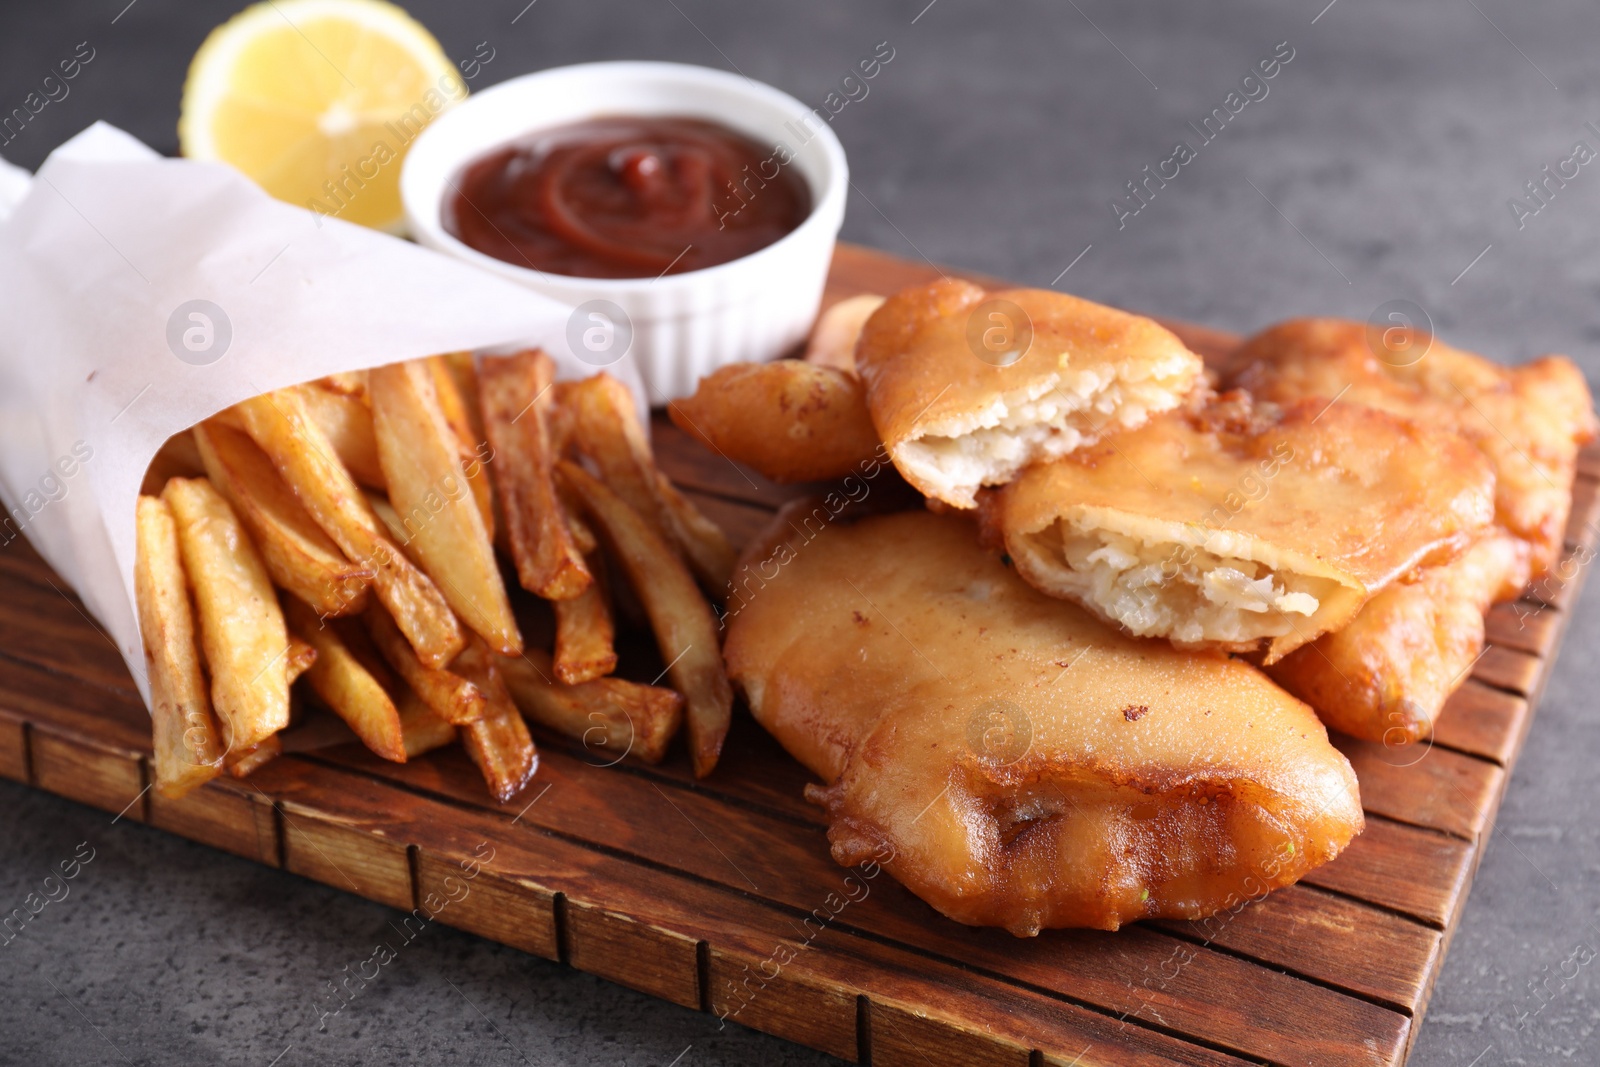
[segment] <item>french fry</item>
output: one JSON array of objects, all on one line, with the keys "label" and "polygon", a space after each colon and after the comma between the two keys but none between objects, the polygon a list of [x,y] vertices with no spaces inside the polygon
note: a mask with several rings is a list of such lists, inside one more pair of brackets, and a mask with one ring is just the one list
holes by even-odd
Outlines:
[{"label": "french fry", "polygon": [[428,365],[418,360],[375,368],[368,373],[379,459],[389,486],[389,498],[409,534],[408,543],[459,618],[503,654],[518,654],[523,647],[491,542],[471,492],[459,458],[460,443],[442,413]]},{"label": "french fry", "polygon": [[383,490],[386,484],[378,458],[371,410],[364,385],[359,393],[344,393],[325,388],[308,388],[300,391],[307,414],[323,432],[336,455],[357,481],[372,488]]},{"label": "french fry", "polygon": [[236,753],[230,753],[226,759],[227,770],[234,778],[242,778],[246,777],[282,753],[282,742],[276,733],[265,738],[260,742]]},{"label": "french fry", "polygon": [[603,371],[585,380],[561,383],[557,396],[559,405],[571,419],[570,444],[597,467],[601,480],[670,544],[674,543],[656,487],[655,468],[649,444],[635,413],[632,398],[625,385]]},{"label": "french fry", "polygon": [[365,371],[352,371],[330,374],[310,384],[333,393],[352,397],[365,402],[367,397],[367,376]]},{"label": "french fry", "polygon": [[287,681],[291,685],[314,666],[318,658],[318,649],[310,642],[291,632],[288,638],[288,649],[286,655],[286,669]]},{"label": "french fry", "polygon": [[720,652],[715,618],[688,570],[671,546],[613,491],[572,462],[562,461],[557,467],[566,484],[581,497],[611,553],[624,570],[647,613],[674,686],[684,696],[691,755],[696,777],[705,777],[714,768],[731,720],[732,692]]},{"label": "french fry", "polygon": [[551,602],[556,625],[554,673],[563,684],[574,685],[611,674],[618,662],[614,644],[614,625],[605,590],[598,579],[577,597]]},{"label": "french fry", "polygon": [[457,740],[458,729],[437,716],[415,692],[406,687],[402,687],[398,698],[399,720],[403,737],[403,752],[406,759],[412,759]]},{"label": "french fry", "polygon": [[176,799],[221,773],[223,753],[221,730],[213,716],[196,641],[194,624],[174,519],[168,505],[158,497],[142,496],[137,501],[135,591],[151,700],[155,786],[165,796]]},{"label": "french fry", "polygon": [[421,568],[422,562],[411,541],[411,533],[407,530],[404,522],[388,499],[379,493],[369,491],[366,495],[369,504],[388,535],[404,553],[410,561]]},{"label": "french fry", "polygon": [[367,662],[353,650],[343,635],[349,632],[348,627],[321,620],[312,608],[291,596],[284,601],[285,614],[292,633],[312,645],[317,655],[306,680],[321,702],[342,719],[370,750],[381,757],[396,762],[404,762],[408,754],[403,737],[401,717],[386,687]]},{"label": "french fry", "polygon": [[158,496],[168,479],[172,477],[194,477],[205,473],[194,439],[190,431],[186,430],[172,436],[165,442],[147,467],[141,489],[141,495]]},{"label": "french fry", "polygon": [[228,753],[238,753],[262,742],[289,723],[287,668],[288,640],[283,615],[266,569],[247,532],[227,502],[205,479],[169,479],[162,496],[175,520],[182,557],[199,618],[201,643],[210,672],[212,704],[223,731]]},{"label": "french fry", "polygon": [[498,662],[512,697],[525,716],[546,727],[582,742],[587,748],[597,748],[621,756],[632,754],[650,763],[659,763],[683,719],[683,697],[673,690],[607,677],[569,686],[555,681],[551,659],[540,650],[528,649],[521,658],[505,657]]},{"label": "french fry", "polygon": [[569,527],[573,542],[583,556],[587,558],[595,552],[598,546],[598,542],[591,528],[579,515],[579,509],[571,505],[563,495],[563,508],[566,512]]},{"label": "french fry", "polygon": [[499,660],[481,641],[472,640],[454,665],[487,695],[488,708],[482,718],[461,728],[460,737],[469,756],[478,767],[495,798],[503,804],[521,791],[535,775],[538,764],[537,750],[521,714],[510,696],[497,664]]},{"label": "french fry", "polygon": [[721,599],[725,597],[738,557],[724,532],[678,490],[664,474],[657,471],[657,492],[663,504],[668,524],[676,542],[682,549],[692,570],[706,588]]},{"label": "french fry", "polygon": [[390,616],[377,605],[370,605],[364,616],[368,631],[385,661],[441,718],[457,726],[482,718],[486,709],[486,695],[473,683],[452,670],[429,667],[422,662]]},{"label": "french fry", "polygon": [[312,517],[351,561],[373,568],[372,586],[377,598],[387,609],[424,664],[437,668],[448,664],[465,645],[463,630],[438,588],[381,531],[379,523],[345,466],[338,459],[327,437],[307,413],[300,390],[291,388],[244,401],[232,409],[256,443],[266,452]]},{"label": "french fry", "polygon": [[455,353],[455,357],[466,356],[465,367],[459,370],[448,355],[433,356],[425,361],[432,378],[440,409],[451,429],[459,446],[459,459],[491,542],[495,540],[495,511],[490,480],[486,464],[493,454],[481,429],[481,419],[475,417],[473,408],[469,407],[463,382],[470,386],[470,393],[476,398],[476,373],[469,353]]},{"label": "french fry", "polygon": [[479,370],[480,399],[486,432],[495,455],[492,472],[505,517],[509,545],[522,587],[549,600],[569,599],[582,593],[594,580],[574,542],[554,485],[542,400],[551,383],[553,364],[543,352],[527,351],[509,357],[485,357]]},{"label": "french fry", "polygon": [[246,434],[213,419],[194,428],[193,437],[199,458],[212,484],[225,496],[252,535],[273,582],[311,605],[324,618],[363,611],[373,570],[352,564],[314,520],[280,477],[272,462]]},{"label": "french fry", "polygon": [[686,559],[692,572],[706,587],[720,594],[732,573],[736,555],[720,529],[706,518],[657,471],[646,432],[639,422],[630,393],[622,383],[603,372],[583,381],[562,385],[561,402],[572,418],[572,445],[596,465],[604,482]]}]

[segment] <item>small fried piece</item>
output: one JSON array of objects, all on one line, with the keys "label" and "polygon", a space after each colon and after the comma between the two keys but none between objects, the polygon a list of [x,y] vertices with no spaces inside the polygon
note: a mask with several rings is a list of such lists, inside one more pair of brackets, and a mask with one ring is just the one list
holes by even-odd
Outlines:
[{"label": "small fried piece", "polygon": [[151,701],[155,787],[165,796],[176,799],[221,773],[224,747],[219,726],[213,716],[195,637],[193,617],[174,520],[167,504],[158,497],[141,496],[137,503],[135,591]]},{"label": "small fried piece", "polygon": [[880,454],[881,442],[869,414],[863,387],[853,373],[797,360],[779,360],[771,363],[731,364],[701,379],[694,395],[668,404],[671,421],[711,450],[752,467],[770,479],[786,483],[836,479],[849,475]]},{"label": "small fried piece", "polygon": [[442,413],[428,365],[418,360],[371,369],[368,377],[379,458],[389,489],[389,499],[410,534],[407,543],[458,617],[503,654],[517,654],[523,646],[490,539],[460,461],[460,443]]},{"label": "small fried piece", "polygon": [[394,687],[392,679],[387,686],[371,669],[373,665],[353,651],[345,636],[351,631],[347,625],[338,626],[318,618],[313,609],[291,596],[284,603],[285,615],[292,632],[315,648],[316,656],[308,677],[308,683],[321,702],[342,719],[370,750],[385,759],[404,763],[407,754],[399,714],[389,693]]},{"label": "small fried piece", "polygon": [[574,541],[551,476],[552,455],[545,423],[544,403],[554,375],[554,363],[542,352],[529,350],[505,357],[485,357],[479,372],[480,399],[485,429],[495,456],[491,471],[504,514],[511,553],[522,588],[550,600],[568,599],[582,593],[593,579]]},{"label": "small fried piece", "polygon": [[510,696],[498,665],[503,659],[494,654],[479,640],[473,639],[453,666],[467,676],[486,695],[487,707],[482,719],[463,725],[459,732],[464,748],[483,775],[492,795],[502,804],[524,789],[534,776],[538,765],[537,750],[521,714]]},{"label": "small fried piece", "polygon": [[285,622],[266,569],[249,535],[225,499],[205,479],[169,479],[162,495],[175,520],[182,557],[200,623],[201,643],[209,670],[213,708],[222,727],[226,750],[233,755],[262,742],[289,723],[289,687],[285,659],[289,651]]},{"label": "small fried piece", "polygon": [[1205,407],[1176,411],[1051,463],[1034,465],[984,503],[997,509],[997,525],[1020,576],[1044,593],[1069,599],[1138,636],[1165,637],[1181,647],[1264,653],[1267,664],[1348,622],[1373,594],[1418,566],[1453,559],[1492,519],[1493,474],[1483,456],[1463,438],[1352,404],[1308,400],[1283,409],[1253,406],[1247,393],[1219,396]]},{"label": "small fried piece", "polygon": [[706,589],[719,599],[725,596],[738,556],[722,529],[702,512],[658,469],[655,474],[657,494],[663,505],[664,513],[672,539],[682,549],[691,570]]},{"label": "small fried piece", "polygon": [[581,498],[611,553],[622,568],[647,613],[674,686],[685,698],[691,756],[696,777],[705,777],[714,769],[731,720],[732,693],[719,649],[716,619],[690,574],[671,546],[614,491],[568,460],[557,465],[566,484]]},{"label": "small fried piece", "polygon": [[367,397],[367,377],[365,371],[350,371],[346,372],[337,372],[316,380],[309,384],[333,393],[352,397],[365,401]]},{"label": "small fried piece", "polygon": [[682,720],[684,698],[674,690],[608,677],[570,685],[555,680],[551,659],[539,649],[528,649],[521,658],[502,658],[498,663],[512,697],[525,716],[546,727],[582,742],[586,747],[600,749],[620,758],[631,754],[651,764],[659,763]]},{"label": "small fried piece", "polygon": [[361,612],[365,607],[373,569],[352,564],[314,520],[278,474],[273,463],[246,434],[214,419],[195,426],[192,436],[205,471],[213,485],[224,495],[250,531],[274,583],[309,604],[324,618]]},{"label": "small fried piece", "polygon": [[1267,670],[1285,689],[1309,703],[1326,725],[1354,737],[1383,742],[1394,747],[1428,738],[1448,697],[1466,681],[1486,641],[1484,612],[1510,588],[1519,591],[1528,567],[1529,544],[1497,527],[1450,563],[1421,568],[1413,579],[1392,584],[1367,603],[1347,626],[1293,652]]},{"label": "small fried piece", "polygon": [[165,442],[147,467],[141,487],[141,495],[158,496],[168,479],[174,477],[196,477],[206,473],[193,436],[188,429],[174,435]]},{"label": "small fried piece", "polygon": [[286,674],[290,686],[314,666],[318,658],[318,649],[311,643],[291,631],[288,638],[288,649],[286,657]]},{"label": "small fried piece", "polygon": [[813,329],[804,357],[806,362],[823,367],[830,367],[853,374],[855,370],[855,350],[865,323],[885,301],[885,297],[874,294],[860,294],[835,303],[820,315]]},{"label": "small fried piece", "polygon": [[364,384],[359,393],[344,393],[322,388],[307,388],[302,390],[302,399],[307,415],[320,428],[340,461],[361,484],[382,491],[387,486],[378,458],[372,415]]},{"label": "small fried piece", "polygon": [[445,721],[459,725],[479,719],[486,713],[486,697],[477,686],[451,669],[430,667],[421,661],[389,615],[377,604],[369,606],[363,617],[374,643],[389,666]]},{"label": "small fried piece", "polygon": [[351,560],[374,571],[372,588],[424,663],[430,667],[444,667],[466,643],[461,626],[437,587],[417,566],[404,556],[380,528],[377,518],[321,428],[309,416],[301,396],[312,391],[291,388],[249,399],[231,409],[244,428],[269,457],[315,521]]},{"label": "small fried piece", "polygon": [[1051,290],[1019,289],[989,292],[969,282],[947,279],[895,293],[867,320],[856,349],[856,369],[866,389],[868,408],[893,463],[915,488],[956,508],[973,508],[979,487],[1006,483],[1028,464],[1061,457],[1108,434],[1137,428],[1152,414],[1176,407],[1201,382],[1202,362],[1175,335],[1152,320]]},{"label": "small fried piece", "polygon": [[226,767],[232,777],[241,779],[248,776],[273,759],[282,754],[282,743],[278,734],[273,734],[257,744],[237,753],[230,752],[226,758]]},{"label": "small fried piece", "polygon": [[[492,489],[486,464],[492,453],[482,429],[481,414],[476,407],[477,387],[475,368],[469,352],[429,357],[426,361],[440,408],[458,443],[460,461],[491,542],[496,536]],[[469,390],[473,400],[469,403],[467,396]]]},{"label": "small fried piece", "polygon": [[559,405],[571,415],[571,444],[598,468],[602,480],[685,558],[692,572],[709,589],[721,592],[730,577],[735,554],[721,530],[672,487],[656,468],[647,433],[639,422],[629,389],[604,371],[580,382],[564,383],[559,387]]},{"label": "small fried piece", "polygon": [[556,628],[554,672],[562,683],[573,685],[611,674],[618,662],[614,643],[615,629],[606,591],[598,580],[576,597],[550,602],[554,612]]},{"label": "small fried piece", "polygon": [[406,759],[414,759],[432,750],[446,746],[456,740],[458,735],[457,728],[438,717],[416,693],[407,687],[401,686],[398,699],[399,719],[403,737],[403,752]]}]

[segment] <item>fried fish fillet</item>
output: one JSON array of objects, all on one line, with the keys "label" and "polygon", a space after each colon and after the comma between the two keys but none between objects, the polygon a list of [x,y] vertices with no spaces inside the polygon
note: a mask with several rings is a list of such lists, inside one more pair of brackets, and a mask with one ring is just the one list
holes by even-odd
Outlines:
[{"label": "fried fish fillet", "polygon": [[1486,459],[1464,439],[1352,404],[1305,401],[1282,408],[1253,404],[1248,394],[1236,392],[1151,419],[1146,425],[1051,463],[1037,465],[985,500],[985,525],[997,530],[1023,578],[1044,592],[1074,601],[1136,635],[1167,638],[1180,647],[1264,653],[1267,663],[1348,622],[1374,593],[1420,565],[1452,558],[1491,520],[1493,476]]},{"label": "fried fish fillet", "polygon": [[1495,526],[1452,562],[1421,568],[1413,580],[1391,584],[1366,604],[1348,626],[1295,651],[1267,670],[1272,677],[1315,708],[1325,724],[1346,734],[1398,746],[1427,738],[1447,698],[1466,680],[1484,645],[1484,613],[1495,601],[1516,595],[1528,566],[1528,543]]},{"label": "fried fish fillet", "polygon": [[1420,570],[1413,580],[1389,588],[1367,605],[1344,629],[1288,656],[1271,670],[1276,679],[1315,707],[1328,725],[1357,737],[1401,745],[1428,736],[1446,700],[1466,679],[1484,644],[1483,612],[1494,602],[1513,598],[1557,561],[1569,510],[1578,449],[1596,434],[1592,399],[1582,375],[1570,361],[1554,355],[1509,369],[1405,328],[1374,336],[1364,324],[1338,320],[1297,320],[1275,326],[1250,339],[1233,358],[1234,381],[1262,396],[1280,400],[1333,395],[1464,435],[1488,457],[1496,472],[1496,527],[1457,561]]},{"label": "fried fish fillet", "polygon": [[970,522],[958,516],[908,512],[831,525],[804,542],[781,517],[745,556],[772,578],[733,616],[726,645],[729,668],[758,721],[829,786],[808,792],[828,810],[833,858],[847,866],[875,857],[912,891],[953,920],[1031,935],[1046,927],[1111,928],[1146,917],[1201,918],[1243,896],[1291,883],[1337,854],[1364,826],[1354,774],[1311,711],[1244,662],[1127,637],[1072,605],[1039,594],[976,541]]},{"label": "fried fish fillet", "polygon": [[865,323],[855,351],[856,370],[865,385],[870,413],[894,464],[924,494],[959,508],[973,508],[979,487],[1004,483],[1030,462],[1064,455],[1106,433],[1140,426],[1151,414],[1175,407],[1201,379],[1202,363],[1175,335],[1151,320],[1054,291],[1021,289],[988,292],[968,282],[947,279],[892,295]]},{"label": "fried fish fillet", "polygon": [[1496,520],[1509,531],[1531,543],[1532,578],[1545,573],[1558,559],[1568,512],[1578,449],[1596,435],[1592,398],[1581,371],[1563,356],[1546,356],[1518,367],[1505,367],[1407,328],[1394,328],[1381,335],[1370,335],[1367,324],[1335,319],[1301,319],[1278,324],[1249,339],[1232,358],[1233,384],[1263,399],[1287,403],[1309,397],[1334,397],[1406,417],[1426,425],[1453,430],[1473,441],[1490,459],[1496,472]]}]

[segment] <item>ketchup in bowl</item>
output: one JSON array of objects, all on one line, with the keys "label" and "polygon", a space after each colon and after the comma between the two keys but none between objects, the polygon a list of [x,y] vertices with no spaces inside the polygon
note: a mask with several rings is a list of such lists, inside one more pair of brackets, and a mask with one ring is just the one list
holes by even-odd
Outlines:
[{"label": "ketchup in bowl", "polygon": [[597,278],[638,278],[682,273],[726,263],[767,247],[800,226],[811,209],[809,189],[776,152],[717,123],[678,117],[605,117],[535,132],[475,160],[460,173],[442,208],[444,230],[473,249],[506,262],[556,274]]}]

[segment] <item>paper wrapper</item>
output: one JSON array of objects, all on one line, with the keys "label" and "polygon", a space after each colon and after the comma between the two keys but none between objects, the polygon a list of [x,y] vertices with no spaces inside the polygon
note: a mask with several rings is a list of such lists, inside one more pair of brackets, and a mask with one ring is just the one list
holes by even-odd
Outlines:
[{"label": "paper wrapper", "polygon": [[[135,508],[143,473],[166,438],[249,396],[325,375],[444,352],[536,345],[551,353],[565,377],[585,377],[597,369],[573,358],[565,337],[570,308],[484,272],[399,239],[277,202],[227,166],[163,158],[121,130],[98,123],[53,152],[30,183],[25,172],[0,162],[0,237],[0,444],[0,552],[24,535],[87,605],[124,658],[148,703],[148,687],[134,604]],[[605,368],[642,396],[637,370],[625,360]]]}]

